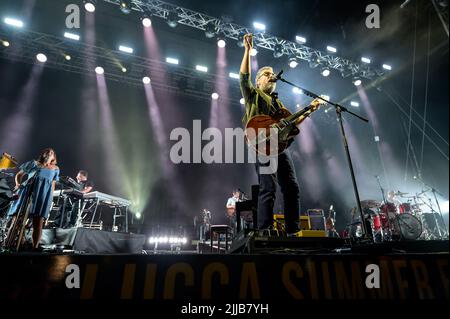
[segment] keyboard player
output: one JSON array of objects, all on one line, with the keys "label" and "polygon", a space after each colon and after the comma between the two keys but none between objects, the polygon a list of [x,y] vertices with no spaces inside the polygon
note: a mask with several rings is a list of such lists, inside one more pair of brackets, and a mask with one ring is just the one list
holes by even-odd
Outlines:
[{"label": "keyboard player", "polygon": [[[82,200],[80,195],[82,195],[93,191],[94,187],[94,183],[88,179],[88,172],[85,170],[79,170],[76,176],[76,181],[78,185],[73,185],[75,190],[74,194],[71,199],[68,203],[65,208],[65,213],[61,209],[58,215],[55,219],[55,224],[60,226],[62,228],[71,228],[77,226],[78,219],[80,214],[80,207],[82,207]],[[61,224],[61,217],[63,221]]]}]

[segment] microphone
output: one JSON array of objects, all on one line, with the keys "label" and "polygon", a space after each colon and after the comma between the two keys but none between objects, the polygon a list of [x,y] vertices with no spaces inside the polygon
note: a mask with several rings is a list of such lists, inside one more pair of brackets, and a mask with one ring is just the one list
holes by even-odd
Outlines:
[{"label": "microphone", "polygon": [[274,82],[278,81],[281,77],[281,75],[282,75],[284,71],[282,70],[276,75],[274,76],[276,77],[272,77],[269,81],[270,82]]}]

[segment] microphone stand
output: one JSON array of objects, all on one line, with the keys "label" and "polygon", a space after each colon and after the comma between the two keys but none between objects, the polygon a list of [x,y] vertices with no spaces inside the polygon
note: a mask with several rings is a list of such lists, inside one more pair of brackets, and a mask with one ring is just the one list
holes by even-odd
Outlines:
[{"label": "microphone stand", "polygon": [[386,203],[385,193],[383,188],[380,182],[379,176],[375,176],[379,185],[380,189],[382,194],[383,202]]},{"label": "microphone stand", "polygon": [[[445,196],[434,188],[429,185],[427,185],[420,177],[416,178],[426,187],[430,188],[430,189],[433,194],[441,219],[442,223],[444,223],[444,227],[445,226],[445,224],[441,208],[437,198],[436,193],[443,197]],[[442,239],[445,237],[443,236],[437,220],[435,214],[433,214],[437,229],[438,230],[439,238]],[[443,228],[445,229],[444,234],[447,238],[448,235],[448,232],[446,228],[446,227]],[[432,207],[431,206],[432,211],[434,211]],[[430,203],[431,205],[431,201],[430,199]]]},{"label": "microphone stand", "polygon": [[346,108],[336,103],[326,100],[318,95],[295,84],[282,78],[281,75],[284,72],[282,71],[277,75],[275,79],[302,90],[303,94],[315,99],[319,99],[335,107],[337,118],[340,125],[340,130],[344,147],[346,153],[347,161],[351,175],[354,193],[361,221],[363,232],[363,238],[366,240],[370,240],[361,205],[361,203],[357,185],[355,175],[351,158],[347,139],[342,119],[342,112],[346,112],[358,118],[363,121],[368,123],[368,120],[350,111]]}]

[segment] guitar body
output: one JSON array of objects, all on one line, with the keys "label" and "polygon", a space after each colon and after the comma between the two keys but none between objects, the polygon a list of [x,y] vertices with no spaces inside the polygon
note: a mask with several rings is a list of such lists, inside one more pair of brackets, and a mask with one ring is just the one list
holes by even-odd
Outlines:
[{"label": "guitar body", "polygon": [[252,117],[248,122],[245,129],[246,140],[250,147],[260,154],[268,156],[273,156],[281,153],[293,142],[293,138],[301,132],[296,126],[292,124],[287,127],[278,130],[278,143],[274,143],[275,141],[271,139],[270,128],[277,128],[279,124],[282,120],[293,115],[286,109],[279,109],[273,116],[265,115],[260,115]]}]

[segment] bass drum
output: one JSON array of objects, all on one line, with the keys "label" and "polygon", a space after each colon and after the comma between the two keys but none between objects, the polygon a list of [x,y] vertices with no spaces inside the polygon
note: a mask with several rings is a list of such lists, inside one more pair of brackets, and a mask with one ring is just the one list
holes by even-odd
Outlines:
[{"label": "bass drum", "polygon": [[420,237],[422,233],[422,225],[418,218],[408,213],[404,213],[396,216],[395,221],[394,219],[393,226],[394,230],[393,233],[401,239],[408,240],[414,240]]}]

